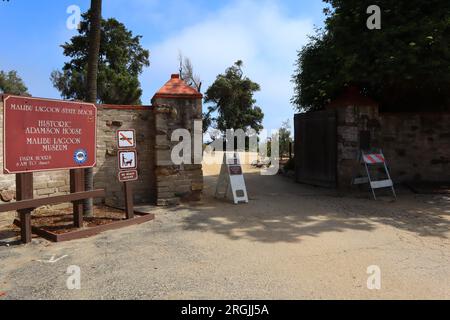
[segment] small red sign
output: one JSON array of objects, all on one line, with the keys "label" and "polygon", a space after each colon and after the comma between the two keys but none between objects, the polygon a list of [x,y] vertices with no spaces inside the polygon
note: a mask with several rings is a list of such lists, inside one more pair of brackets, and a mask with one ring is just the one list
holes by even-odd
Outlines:
[{"label": "small red sign", "polygon": [[137,170],[132,170],[128,171],[120,171],[118,175],[120,183],[121,182],[126,182],[137,181],[138,179],[138,174]]},{"label": "small red sign", "polygon": [[4,103],[4,128],[3,132],[4,170],[6,174],[85,168],[90,168],[96,166],[96,133],[97,109],[95,105],[87,103],[13,96],[8,95],[3,97]]}]

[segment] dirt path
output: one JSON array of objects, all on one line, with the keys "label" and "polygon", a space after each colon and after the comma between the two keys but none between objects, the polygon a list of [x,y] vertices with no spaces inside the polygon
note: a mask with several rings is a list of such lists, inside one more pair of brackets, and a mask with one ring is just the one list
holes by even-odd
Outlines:
[{"label": "dirt path", "polygon": [[[246,177],[251,200],[249,205],[237,206],[211,198],[217,176],[208,176],[205,201],[193,207],[181,207],[157,210],[157,220],[143,225],[106,233],[93,238],[55,245],[39,239],[28,246],[0,247],[0,292],[6,292],[4,299],[193,299],[296,299],[425,298],[450,299],[450,197],[416,196],[405,191],[400,193],[400,201],[393,203],[386,201],[374,202],[357,195],[343,197],[331,191],[296,184],[281,176],[265,177],[251,171]],[[81,268],[81,290],[69,291],[66,286],[67,267],[74,264]],[[367,289],[367,267],[375,264],[381,268],[382,289],[373,291]],[[48,260],[53,256],[62,259],[54,263],[48,263],[37,260]],[[206,171],[214,175],[216,169]]]}]

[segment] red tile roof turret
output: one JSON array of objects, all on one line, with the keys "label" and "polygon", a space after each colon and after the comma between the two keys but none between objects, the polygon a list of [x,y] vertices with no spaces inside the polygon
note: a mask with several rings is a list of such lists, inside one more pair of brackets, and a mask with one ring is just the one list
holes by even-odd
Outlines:
[{"label": "red tile roof turret", "polygon": [[185,81],[180,78],[179,74],[172,74],[171,79],[154,95],[153,99],[162,98],[172,98],[178,99],[176,98],[191,99],[202,99],[203,95],[193,88],[187,85]]}]

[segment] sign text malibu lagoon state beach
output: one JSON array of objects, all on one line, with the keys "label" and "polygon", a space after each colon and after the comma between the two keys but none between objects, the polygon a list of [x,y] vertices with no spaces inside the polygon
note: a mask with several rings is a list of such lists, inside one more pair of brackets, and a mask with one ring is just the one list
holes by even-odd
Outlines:
[{"label": "sign text malibu lagoon state beach", "polygon": [[4,173],[20,173],[53,170],[60,170],[80,168],[87,168],[95,166],[96,160],[96,131],[97,109],[93,104],[12,96],[5,96],[4,101]]}]

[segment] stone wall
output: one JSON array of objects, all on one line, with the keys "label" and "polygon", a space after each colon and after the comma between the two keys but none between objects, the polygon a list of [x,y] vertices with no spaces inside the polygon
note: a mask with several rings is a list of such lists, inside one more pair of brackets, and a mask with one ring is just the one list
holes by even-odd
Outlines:
[{"label": "stone wall", "polygon": [[380,120],[381,125],[380,136],[381,145],[389,163],[393,180],[398,182],[424,180],[425,181],[450,181],[450,113],[380,113]]},{"label": "stone wall", "polygon": [[124,207],[124,202],[123,183],[119,182],[117,177],[118,171],[118,163],[117,156],[118,150],[116,136],[116,131],[120,129],[135,129],[137,142],[138,166],[139,180],[133,183],[134,198],[135,204],[150,204],[155,203],[155,163],[154,140],[155,133],[154,128],[154,116],[152,107],[146,106],[137,107],[129,106],[112,106],[104,105],[99,107],[99,112],[97,134],[97,165],[94,171],[94,178],[95,188],[106,190],[106,204],[116,207]]}]

